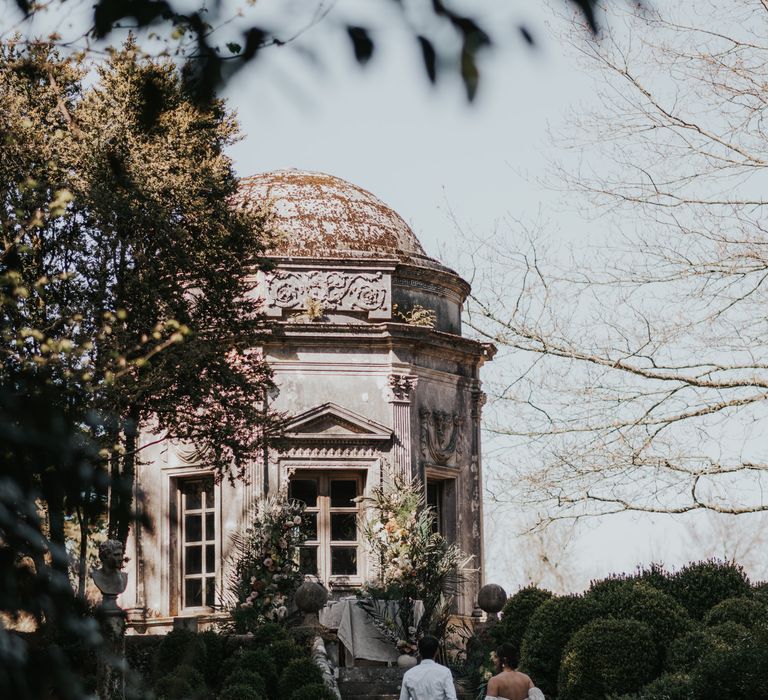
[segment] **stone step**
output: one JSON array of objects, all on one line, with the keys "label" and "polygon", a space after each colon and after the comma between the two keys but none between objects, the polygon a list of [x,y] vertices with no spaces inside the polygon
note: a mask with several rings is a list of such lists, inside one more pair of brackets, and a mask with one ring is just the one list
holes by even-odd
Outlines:
[{"label": "stone step", "polygon": [[360,667],[343,667],[339,668],[339,682],[366,682],[364,681],[379,682],[400,683],[404,674],[405,670],[398,667],[379,667],[364,666]]},{"label": "stone step", "polygon": [[399,694],[401,685],[400,682],[395,683],[363,681],[346,681],[338,683],[340,690],[345,697],[349,695],[374,695]]}]

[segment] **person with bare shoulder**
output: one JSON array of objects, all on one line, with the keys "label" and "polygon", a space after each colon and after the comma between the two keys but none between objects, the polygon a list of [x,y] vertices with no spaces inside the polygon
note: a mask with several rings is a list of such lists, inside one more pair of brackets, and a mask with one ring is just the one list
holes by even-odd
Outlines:
[{"label": "person with bare shoulder", "polygon": [[544,700],[544,695],[534,684],[529,676],[517,670],[518,659],[515,648],[509,644],[502,644],[496,651],[496,662],[499,673],[491,678],[488,682],[485,700]]}]

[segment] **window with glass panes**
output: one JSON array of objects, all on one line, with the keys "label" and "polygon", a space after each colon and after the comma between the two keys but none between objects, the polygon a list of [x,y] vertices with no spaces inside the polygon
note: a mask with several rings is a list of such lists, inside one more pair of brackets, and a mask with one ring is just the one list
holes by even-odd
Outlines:
[{"label": "window with glass panes", "polygon": [[362,495],[363,479],[361,473],[332,472],[296,472],[290,479],[289,496],[305,503],[304,527],[307,539],[300,550],[300,566],[302,573],[314,575],[324,582],[328,582],[335,577],[354,577],[359,575],[359,536],[358,523],[359,505],[354,499]]},{"label": "window with glass panes", "polygon": [[179,482],[180,500],[180,530],[182,584],[181,589],[182,608],[212,607],[216,601],[216,520],[213,477],[198,479],[186,479]]}]

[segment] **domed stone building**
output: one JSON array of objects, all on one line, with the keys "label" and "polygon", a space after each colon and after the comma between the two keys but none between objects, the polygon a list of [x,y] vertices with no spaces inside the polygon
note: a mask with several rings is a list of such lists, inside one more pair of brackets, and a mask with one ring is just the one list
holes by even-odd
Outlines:
[{"label": "domed stone building", "polygon": [[476,597],[483,563],[480,416],[484,398],[479,378],[480,367],[493,355],[493,347],[462,337],[461,310],[470,286],[451,270],[427,256],[412,230],[398,214],[367,191],[333,176],[287,169],[241,180],[243,201],[272,207],[279,236],[270,254],[274,268],[255,274],[251,295],[272,322],[272,335],[263,348],[279,390],[269,406],[290,416],[283,444],[251,465],[247,483],[215,482],[212,475],[184,461],[182,451],[166,444],[145,447],[146,461],[136,477],[155,529],[140,531],[128,544],[130,589],[121,598],[135,632],[166,631],[177,617],[194,616],[204,620],[217,616],[213,608],[226,581],[230,536],[245,526],[245,517],[257,497],[287,485],[292,496],[305,501],[317,525],[301,552],[302,569],[318,578],[336,597],[349,594],[369,576],[370,570],[357,521],[362,498],[391,471],[421,481],[429,503],[437,510],[439,531],[473,557],[477,574],[471,577],[457,612],[470,614]]}]

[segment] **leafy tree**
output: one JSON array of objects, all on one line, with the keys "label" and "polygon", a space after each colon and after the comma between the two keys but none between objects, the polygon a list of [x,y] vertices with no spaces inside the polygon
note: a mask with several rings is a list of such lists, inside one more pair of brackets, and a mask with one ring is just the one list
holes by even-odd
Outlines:
[{"label": "leafy tree", "polygon": [[471,323],[482,336],[516,351],[513,375],[500,382],[499,407],[515,420],[499,419],[497,429],[515,440],[514,460],[522,485],[519,497],[552,516],[569,518],[626,512],[683,513],[700,510],[742,515],[768,510],[764,487],[768,466],[765,439],[768,378],[766,299],[765,198],[758,183],[766,168],[768,145],[763,125],[766,4],[757,0],[732,3],[688,2],[620,15],[602,42],[575,41],[576,54],[597,73],[600,106],[595,114],[574,118],[562,140],[583,155],[572,170],[565,164],[558,172],[580,196],[586,213],[606,215],[610,228],[605,240],[569,255],[549,249],[544,241],[501,243],[490,252],[485,284],[477,280]]},{"label": "leafy tree", "polygon": [[[4,113],[4,133],[10,134],[11,157],[4,160],[3,182],[8,219],[5,260],[20,276],[28,295],[5,321],[11,335],[28,333],[25,329],[45,329],[45,339],[29,336],[19,351],[26,363],[60,343],[82,342],[85,351],[52,369],[70,404],[84,403],[104,418],[93,435],[104,449],[112,481],[109,511],[109,534],[125,541],[129,525],[133,478],[140,451],[138,428],[152,429],[159,439],[175,439],[194,445],[195,457],[224,475],[237,476],[248,459],[259,453],[270,425],[258,400],[270,384],[270,373],[256,349],[262,331],[254,302],[248,298],[248,277],[258,263],[264,240],[265,216],[234,204],[237,182],[223,149],[237,137],[237,124],[218,101],[196,106],[172,64],[139,59],[131,43],[98,69],[98,83],[84,89],[78,64],[41,46],[26,50],[8,46],[0,65],[3,92],[12,108]],[[48,199],[63,215],[24,228],[17,219],[33,220]],[[50,503],[53,538],[63,541],[60,521],[63,505]]]}]

